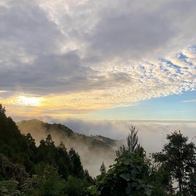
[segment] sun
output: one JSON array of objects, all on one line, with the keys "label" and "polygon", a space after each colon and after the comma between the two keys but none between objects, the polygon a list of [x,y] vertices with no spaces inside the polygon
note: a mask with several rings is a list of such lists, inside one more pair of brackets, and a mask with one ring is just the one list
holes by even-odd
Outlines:
[{"label": "sun", "polygon": [[33,97],[19,96],[17,99],[17,104],[27,106],[35,106],[33,107],[37,106],[41,106],[41,100],[42,98]]}]

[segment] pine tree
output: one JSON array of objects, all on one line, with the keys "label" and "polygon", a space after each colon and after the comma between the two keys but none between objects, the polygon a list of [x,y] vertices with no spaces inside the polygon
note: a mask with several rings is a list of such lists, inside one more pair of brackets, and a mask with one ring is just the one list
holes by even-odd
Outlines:
[{"label": "pine tree", "polygon": [[126,155],[126,153],[133,152],[137,153],[138,154],[142,157],[146,156],[145,155],[144,149],[143,148],[138,142],[138,138],[137,134],[138,132],[135,127],[131,126],[131,128],[129,128],[130,132],[126,139],[127,141],[127,146],[123,145],[116,151],[116,156],[118,157],[122,157]]},{"label": "pine tree", "polygon": [[104,162],[102,162],[100,169],[100,171],[102,175],[106,173],[106,168]]}]

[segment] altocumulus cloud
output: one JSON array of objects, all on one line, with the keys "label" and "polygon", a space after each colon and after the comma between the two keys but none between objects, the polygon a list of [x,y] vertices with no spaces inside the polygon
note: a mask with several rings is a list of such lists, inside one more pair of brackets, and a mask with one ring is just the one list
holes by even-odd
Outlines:
[{"label": "altocumulus cloud", "polygon": [[1,22],[0,35],[0,102],[6,105],[16,106],[22,102],[17,101],[19,95],[40,98],[39,111],[35,114],[41,114],[47,107],[49,114],[59,109],[74,112],[86,112],[103,108],[111,108],[121,106],[129,106],[139,101],[157,97],[166,96],[196,89],[196,22],[196,1],[192,0],[187,1],[183,0],[162,0],[158,1],[154,0],[140,1],[117,0],[111,1],[107,0],[93,1],[61,0],[55,1],[51,0],[15,1],[2,0],[0,4],[0,18]]}]

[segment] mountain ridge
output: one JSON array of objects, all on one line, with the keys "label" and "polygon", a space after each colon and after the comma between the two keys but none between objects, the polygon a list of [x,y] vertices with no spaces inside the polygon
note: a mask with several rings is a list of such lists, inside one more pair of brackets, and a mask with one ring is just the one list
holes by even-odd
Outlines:
[{"label": "mountain ridge", "polygon": [[51,124],[35,119],[25,120],[15,123],[18,127],[22,134],[30,133],[35,140],[37,146],[39,146],[41,140],[45,140],[48,134],[50,134],[56,146],[63,142],[66,148],[73,148],[79,153],[81,160],[82,164],[84,168],[88,168],[88,170],[91,176],[96,176],[100,173],[99,170],[103,160],[106,166],[112,165],[116,156],[116,151],[121,144],[122,146],[122,141],[115,140],[99,135],[89,136],[75,132],[69,128],[65,125],[59,123],[55,123]]},{"label": "mountain ridge", "polygon": [[72,137],[74,138],[78,136],[79,137],[83,137],[84,141],[85,139],[89,139],[91,140],[93,139],[99,143],[100,142],[104,142],[101,144],[106,145],[112,147],[118,147],[120,142],[120,140],[111,139],[111,138],[100,135],[91,135],[89,136],[84,134],[78,133],[74,131],[65,125],[60,123],[47,123],[43,121],[36,119],[32,119],[28,120],[24,120],[16,122],[16,124],[19,128],[21,131],[26,133],[25,129],[30,130],[30,129],[34,131],[35,127],[37,130],[37,125],[40,126],[46,130],[46,133],[50,134],[53,132],[59,133],[60,134],[64,133],[68,136],[66,137]]}]

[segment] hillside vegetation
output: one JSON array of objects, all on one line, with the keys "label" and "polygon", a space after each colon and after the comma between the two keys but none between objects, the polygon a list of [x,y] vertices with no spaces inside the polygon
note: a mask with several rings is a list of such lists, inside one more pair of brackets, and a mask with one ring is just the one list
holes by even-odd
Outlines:
[{"label": "hillside vegetation", "polygon": [[72,130],[66,126],[61,124],[54,123],[54,124],[45,123],[41,121],[36,119],[31,119],[33,120],[26,120],[18,122],[16,124],[22,133],[26,133],[31,132],[32,135],[38,136],[42,137],[48,134],[50,134],[55,137],[57,141],[65,139],[67,143],[72,143],[70,144],[74,145],[74,143],[85,145],[90,148],[102,148],[105,150],[109,149],[109,151],[112,147],[115,149],[120,146],[120,141],[114,140],[110,138],[104,137],[99,135],[93,136],[85,136],[87,135],[77,133]]},{"label": "hillside vegetation", "polygon": [[66,148],[74,148],[80,155],[81,161],[84,168],[88,168],[89,173],[94,177],[99,174],[99,168],[103,160],[107,166],[114,163],[115,156],[115,152],[118,148],[122,142],[101,136],[88,136],[81,134],[75,132],[64,125],[55,123],[53,124],[45,123],[39,120],[33,119],[31,120],[27,120],[16,123],[22,134],[26,134],[30,133],[35,140],[37,147],[39,144],[40,140],[45,139],[49,133],[52,137],[55,145],[59,145],[62,141],[65,144]]},{"label": "hillside vegetation", "polygon": [[[84,169],[80,156],[76,150],[72,147],[68,149],[67,142],[80,141],[87,147],[92,148],[112,149],[112,140],[101,136],[89,137],[75,133],[66,126],[59,124],[49,124],[36,120],[30,121],[40,125],[47,134],[46,138],[42,139],[36,144],[34,137],[29,133],[21,133],[15,122],[11,118],[6,116],[5,110],[0,103],[0,195],[3,196],[81,196],[161,196],[192,196],[196,195],[196,148],[194,143],[188,141],[188,138],[182,135],[180,131],[175,131],[167,136],[167,142],[163,147],[162,151],[153,154],[151,158],[147,158],[145,150],[139,142],[136,127],[130,127],[130,133],[127,137],[127,144],[120,146],[116,152],[114,163],[109,166],[108,171],[103,161],[100,167],[100,174],[93,178],[89,175],[88,170]],[[54,142],[52,135],[55,131],[56,139],[60,138],[62,139],[66,138],[67,144],[61,141],[60,143]],[[23,121],[18,124],[27,128],[27,121]],[[31,131],[37,133],[36,129],[33,131],[31,126]]]}]

